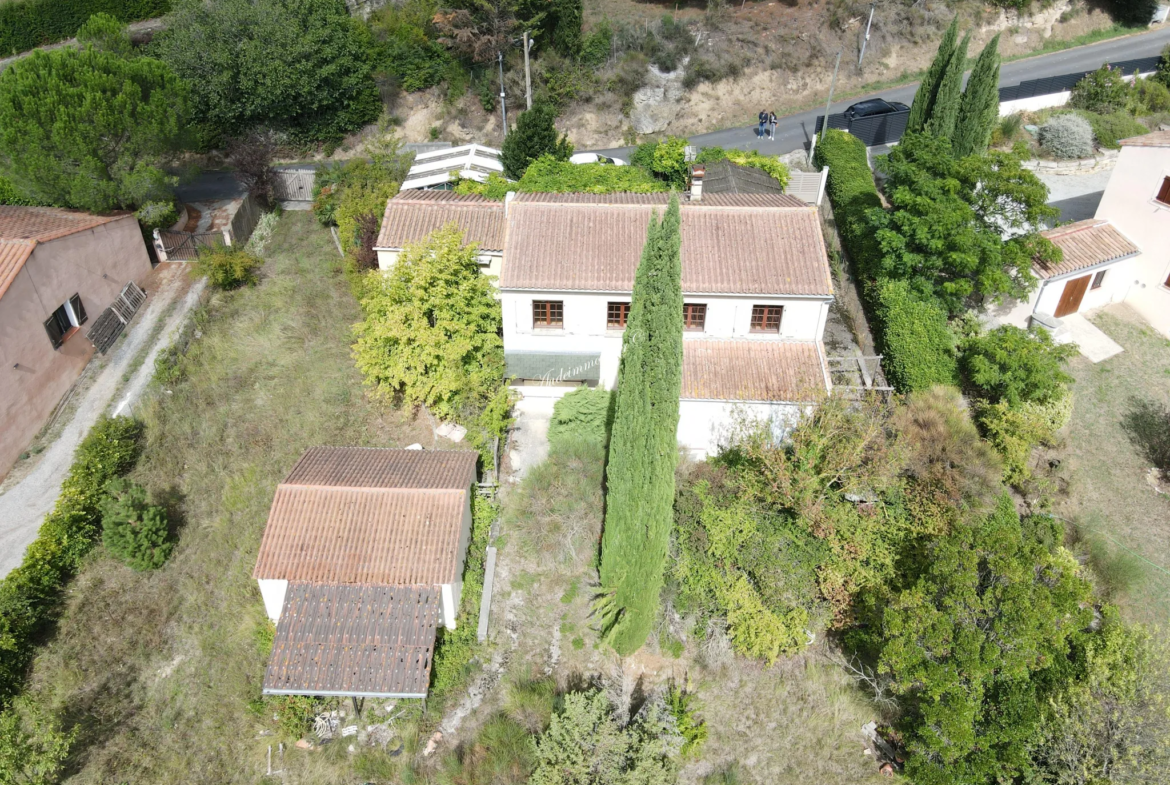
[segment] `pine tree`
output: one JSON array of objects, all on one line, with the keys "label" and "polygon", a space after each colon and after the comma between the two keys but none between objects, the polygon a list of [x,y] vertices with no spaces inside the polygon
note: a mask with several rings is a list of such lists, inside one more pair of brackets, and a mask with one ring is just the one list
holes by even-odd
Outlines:
[{"label": "pine tree", "polygon": [[998,33],[983,49],[973,69],[963,96],[957,122],[952,140],[952,147],[956,157],[983,153],[987,150],[993,127],[999,113],[999,100],[998,89],[1000,62],[998,47]]},{"label": "pine tree", "polygon": [[171,552],[172,545],[169,541],[168,523],[163,508],[149,505],[145,488],[131,480],[116,479],[110,481],[105,488],[106,497],[102,503],[103,543],[110,553],[135,570],[157,569],[163,565]]},{"label": "pine tree", "polygon": [[680,252],[680,216],[677,198],[673,198],[662,221],[652,217],[634,285],[632,305],[623,341],[607,470],[606,515],[601,554],[602,597],[599,603],[605,639],[621,656],[631,654],[643,644],[653,625],[661,589],[673,517],[674,477],[678,457],[677,439],[682,356],[682,308]]},{"label": "pine tree", "polygon": [[968,32],[956,48],[943,76],[935,102],[931,110],[926,127],[927,132],[941,138],[950,140],[953,136],[959,112],[962,96],[962,81],[966,63],[966,58],[970,37]]},{"label": "pine tree", "polygon": [[501,161],[505,176],[513,180],[519,180],[532,162],[546,154],[551,154],[556,160],[568,160],[574,148],[565,135],[558,137],[555,125],[556,110],[551,104],[542,101],[535,104],[532,109],[521,113],[515,129],[507,134],[501,149]]},{"label": "pine tree", "polygon": [[945,33],[930,67],[920,83],[915,95],[907,121],[907,132],[919,132],[924,130],[934,105],[942,78],[953,54],[958,32],[958,19],[957,14]]}]

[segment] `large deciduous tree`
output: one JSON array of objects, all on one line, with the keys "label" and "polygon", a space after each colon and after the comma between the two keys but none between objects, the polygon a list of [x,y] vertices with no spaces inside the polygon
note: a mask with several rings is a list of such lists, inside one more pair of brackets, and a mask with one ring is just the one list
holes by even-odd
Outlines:
[{"label": "large deciduous tree", "polygon": [[926,125],[926,130],[933,135],[949,140],[953,136],[958,118],[962,97],[962,82],[966,64],[967,53],[970,37],[968,32],[955,49],[943,75],[936,98]]},{"label": "large deciduous tree", "polygon": [[652,627],[661,591],[673,514],[674,474],[678,459],[677,436],[682,357],[682,309],[680,247],[680,216],[677,198],[673,198],[663,218],[652,217],[634,285],[631,309],[623,341],[607,470],[606,518],[602,542],[600,575],[602,596],[599,602],[605,639],[622,656],[633,653],[644,643]]},{"label": "large deciduous tree", "polygon": [[556,110],[549,102],[539,101],[531,110],[521,113],[515,129],[506,135],[501,150],[501,161],[505,176],[514,180],[519,180],[532,162],[545,155],[551,155],[555,160],[567,161],[573,152],[573,146],[563,134],[559,136],[555,124]]},{"label": "large deciduous tree", "polygon": [[48,52],[39,51],[13,64],[0,75],[0,169],[24,195],[36,201],[96,211],[135,207],[149,201],[169,199],[174,180],[161,170],[162,158],[177,146],[187,112],[186,88],[164,63],[150,58],[125,58],[94,47],[79,49],[70,47]]},{"label": "large deciduous tree", "polygon": [[907,132],[917,132],[924,130],[937,96],[941,82],[954,51],[958,32],[958,15],[955,16],[945,33],[930,67],[924,76],[915,94],[907,121]]},{"label": "large deciduous tree", "polygon": [[270,126],[309,140],[335,139],[377,118],[382,104],[371,74],[369,33],[360,23],[350,17],[342,0],[181,0],[156,46],[160,55],[192,88],[196,117],[208,125],[209,141],[217,141],[220,135],[239,135],[258,125]]},{"label": "large deciduous tree", "polygon": [[1000,56],[998,52],[998,33],[983,49],[973,69],[962,98],[954,133],[952,137],[952,148],[957,157],[983,153],[987,150],[993,127],[999,112],[999,99],[998,88],[1000,65]]}]

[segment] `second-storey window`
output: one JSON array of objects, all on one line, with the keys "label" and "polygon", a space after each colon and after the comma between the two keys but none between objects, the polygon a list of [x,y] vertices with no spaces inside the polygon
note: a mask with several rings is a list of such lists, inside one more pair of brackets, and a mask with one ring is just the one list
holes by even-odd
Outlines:
[{"label": "second-storey window", "polygon": [[1091,289],[1095,289],[1100,288],[1103,284],[1107,271],[1103,270],[1097,272],[1092,281],[1091,285]]},{"label": "second-storey window", "polygon": [[609,302],[607,309],[607,329],[614,330],[625,329],[631,304],[628,302]]},{"label": "second-storey window", "polygon": [[563,328],[563,301],[533,301],[533,328]]},{"label": "second-storey window", "polygon": [[703,331],[705,328],[706,304],[684,303],[684,330],[689,331]]},{"label": "second-storey window", "polygon": [[783,309],[783,306],[753,305],[750,327],[751,332],[760,333],[779,333]]},{"label": "second-storey window", "polygon": [[1156,197],[1155,196],[1156,201],[1165,205],[1170,206],[1170,177],[1164,177]]}]

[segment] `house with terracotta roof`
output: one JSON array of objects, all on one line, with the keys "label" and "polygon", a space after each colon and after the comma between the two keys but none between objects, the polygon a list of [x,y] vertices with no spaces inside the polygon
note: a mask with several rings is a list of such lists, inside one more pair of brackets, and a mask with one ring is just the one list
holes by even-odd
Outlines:
[{"label": "house with terracotta roof", "polygon": [[128,282],[143,283],[152,266],[138,222],[131,213],[101,216],[53,208],[0,205],[0,434],[0,476],[6,474],[90,360],[95,350],[85,333],[86,325],[115,302]]},{"label": "house with terracotta roof", "polygon": [[[804,407],[822,397],[831,386],[822,338],[834,292],[817,208],[785,194],[695,194],[681,205],[681,254],[684,319],[683,381],[679,441],[697,457],[715,451],[740,416],[771,422],[778,431],[786,431]],[[580,384],[614,387],[634,280],[651,215],[667,208],[668,194],[519,194],[508,203],[503,269],[499,280],[507,372],[523,397],[559,397]]]},{"label": "house with terracotta roof", "polygon": [[276,490],[254,571],[268,615],[278,626],[263,686],[264,695],[295,694],[425,698],[438,626],[454,629],[462,591],[462,575],[471,533],[471,491],[476,478],[476,452],[322,447],[307,450]]},{"label": "house with terracotta roof", "polygon": [[499,277],[503,255],[505,228],[505,204],[472,194],[464,195],[438,190],[414,190],[401,192],[388,200],[375,246],[380,270],[390,269],[405,246],[422,241],[431,233],[454,222],[463,232],[465,244],[477,246],[482,272]]}]

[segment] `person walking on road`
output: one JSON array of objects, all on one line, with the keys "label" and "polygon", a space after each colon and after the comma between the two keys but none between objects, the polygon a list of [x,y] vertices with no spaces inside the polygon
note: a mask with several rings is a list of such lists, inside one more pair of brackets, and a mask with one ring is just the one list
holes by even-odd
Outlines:
[{"label": "person walking on road", "polygon": [[757,138],[763,138],[765,134],[765,128],[768,117],[768,112],[765,110],[760,110],[758,117],[758,123]]},{"label": "person walking on road", "polygon": [[775,131],[778,120],[777,116],[774,111],[770,111],[768,117],[768,127],[770,140],[775,141]]}]

